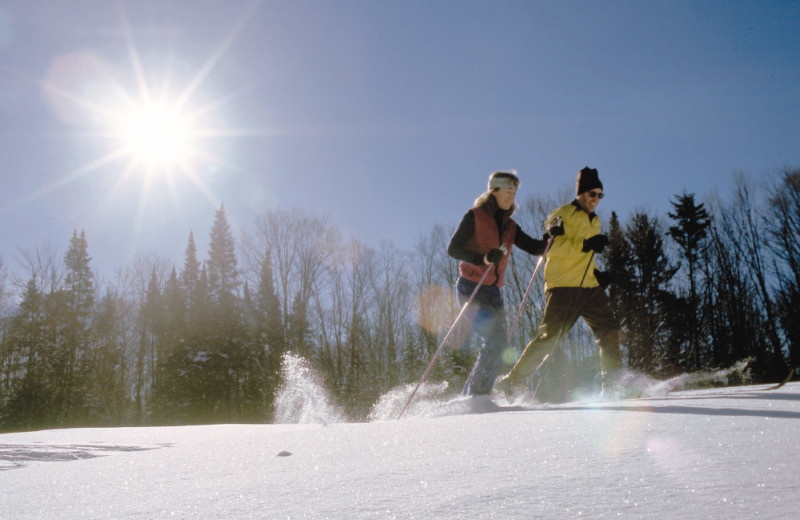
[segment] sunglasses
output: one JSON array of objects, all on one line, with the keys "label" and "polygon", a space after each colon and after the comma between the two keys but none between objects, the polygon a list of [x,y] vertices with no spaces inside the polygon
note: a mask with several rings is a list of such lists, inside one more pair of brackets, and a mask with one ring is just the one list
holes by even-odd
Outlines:
[{"label": "sunglasses", "polygon": [[601,199],[604,197],[604,193],[603,192],[589,191],[585,193],[587,193],[591,198],[596,198]]}]

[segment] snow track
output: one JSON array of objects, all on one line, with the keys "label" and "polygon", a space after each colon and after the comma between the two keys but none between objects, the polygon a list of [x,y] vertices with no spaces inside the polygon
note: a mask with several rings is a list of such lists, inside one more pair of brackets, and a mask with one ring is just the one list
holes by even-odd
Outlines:
[{"label": "snow track", "polygon": [[[576,518],[645,518],[668,513],[671,519],[720,518],[793,518],[800,506],[795,473],[800,460],[800,383],[795,382],[773,391],[761,391],[769,385],[678,392],[664,396],[608,402],[578,402],[509,410],[487,404],[445,415],[356,423],[249,425],[54,430],[0,435],[0,445],[41,455],[0,473],[0,519],[154,518],[217,519],[240,518]],[[63,453],[84,450],[101,456],[66,458]],[[0,463],[13,464],[10,450],[0,450]]]}]

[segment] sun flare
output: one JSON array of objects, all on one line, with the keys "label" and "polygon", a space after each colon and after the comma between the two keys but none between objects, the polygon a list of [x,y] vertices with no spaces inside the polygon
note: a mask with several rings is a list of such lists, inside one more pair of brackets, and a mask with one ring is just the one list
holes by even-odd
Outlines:
[{"label": "sun flare", "polygon": [[135,53],[130,71],[116,66],[93,51],[81,50],[59,57],[48,71],[43,86],[45,97],[61,120],[68,126],[79,129],[95,139],[86,140],[88,153],[98,154],[79,167],[37,191],[34,197],[80,178],[92,182],[107,178],[110,188],[105,198],[111,202],[117,194],[129,201],[132,190],[139,191],[141,208],[167,193],[177,199],[181,185],[191,184],[214,206],[217,201],[204,179],[205,171],[225,161],[216,151],[221,140],[234,134],[220,125],[224,118],[222,103],[215,97],[199,90],[206,75],[199,73],[186,77],[171,70],[162,75],[150,73]]},{"label": "sun flare", "polygon": [[163,103],[144,103],[130,109],[121,116],[120,129],[125,151],[134,159],[151,167],[169,167],[182,164],[189,160],[192,154],[192,131],[189,118],[176,107]]},{"label": "sun flare", "polygon": [[219,94],[219,78],[212,74],[258,6],[254,1],[205,60],[192,67],[196,54],[190,46],[163,49],[159,52],[142,53],[134,40],[135,31],[124,9],[120,9],[120,30],[129,53],[127,64],[118,53],[110,59],[91,47],[80,48],[55,57],[41,80],[31,79],[39,84],[48,107],[75,139],[76,148],[87,160],[32,192],[28,199],[39,198],[78,180],[98,194],[96,208],[97,214],[116,213],[134,206],[136,227],[154,212],[170,212],[177,217],[188,207],[206,203],[213,207],[220,206],[213,182],[227,170],[229,151],[234,138],[260,131],[228,128],[226,107],[238,97],[234,94]]}]

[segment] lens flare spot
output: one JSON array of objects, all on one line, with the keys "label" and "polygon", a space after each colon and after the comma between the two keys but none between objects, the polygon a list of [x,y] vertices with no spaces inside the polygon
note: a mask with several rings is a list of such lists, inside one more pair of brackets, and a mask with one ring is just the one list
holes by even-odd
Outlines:
[{"label": "lens flare spot", "polygon": [[434,333],[449,327],[454,321],[459,309],[458,305],[451,289],[435,285],[431,285],[422,290],[418,295],[416,299],[416,312],[418,323],[426,330]]},{"label": "lens flare spot", "polygon": [[504,364],[511,365],[515,363],[517,359],[517,350],[511,347],[507,347],[503,352],[502,357]]}]

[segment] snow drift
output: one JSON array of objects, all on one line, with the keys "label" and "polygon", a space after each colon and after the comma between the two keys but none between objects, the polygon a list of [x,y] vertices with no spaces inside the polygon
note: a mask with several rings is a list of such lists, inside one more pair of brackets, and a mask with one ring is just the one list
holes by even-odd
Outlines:
[{"label": "snow drift", "polygon": [[448,398],[446,385],[427,385],[404,420],[390,418],[409,395],[400,389],[376,403],[371,423],[346,423],[308,372],[282,391],[284,417],[304,424],[242,425],[54,430],[0,435],[0,519],[157,518],[556,518],[643,518],[666,514],[671,518],[788,518],[796,516],[800,501],[795,473],[800,458],[800,382],[766,392],[767,385],[676,392],[640,399],[546,405]]}]

